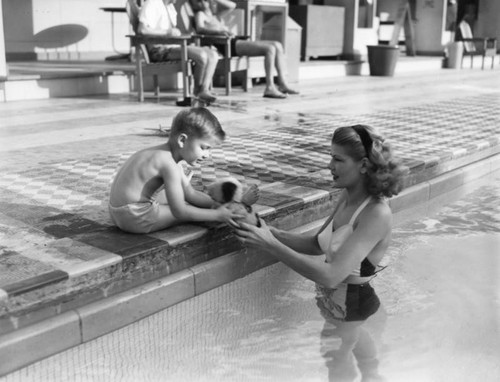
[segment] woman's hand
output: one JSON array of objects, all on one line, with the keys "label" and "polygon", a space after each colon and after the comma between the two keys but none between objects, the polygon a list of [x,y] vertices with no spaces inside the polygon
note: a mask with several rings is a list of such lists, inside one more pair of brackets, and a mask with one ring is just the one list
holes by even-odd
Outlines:
[{"label": "woman's hand", "polygon": [[261,227],[254,226],[246,223],[240,222],[238,227],[234,227],[235,229],[235,233],[239,241],[244,245],[248,247],[255,248],[263,250],[268,250],[273,244],[277,243],[277,240],[272,233],[270,229],[267,225],[263,219],[260,219]]}]

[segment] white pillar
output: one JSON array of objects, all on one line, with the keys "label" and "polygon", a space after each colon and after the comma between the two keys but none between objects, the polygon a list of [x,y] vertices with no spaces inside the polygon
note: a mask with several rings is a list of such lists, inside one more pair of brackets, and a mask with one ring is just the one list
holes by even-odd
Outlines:
[{"label": "white pillar", "polygon": [[5,45],[5,40],[3,24],[3,23],[2,0],[0,0],[0,78],[6,78],[7,76],[7,66],[6,62]]}]

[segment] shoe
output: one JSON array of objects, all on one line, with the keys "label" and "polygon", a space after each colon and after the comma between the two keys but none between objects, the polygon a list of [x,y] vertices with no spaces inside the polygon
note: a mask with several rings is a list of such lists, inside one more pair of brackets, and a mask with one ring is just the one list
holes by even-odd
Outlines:
[{"label": "shoe", "polygon": [[184,97],[186,98],[179,99],[176,101],[176,105],[181,107],[190,106],[192,105],[192,101],[193,101],[191,97]]},{"label": "shoe", "polygon": [[297,95],[300,94],[299,91],[286,87],[281,87],[280,86],[279,91],[285,94]]},{"label": "shoe", "polygon": [[200,100],[209,104],[215,101],[216,101],[217,98],[213,95],[207,92],[200,92],[197,96]]},{"label": "shoe", "polygon": [[275,91],[266,91],[263,96],[265,98],[283,99],[287,98],[287,95],[277,90],[273,90]]}]

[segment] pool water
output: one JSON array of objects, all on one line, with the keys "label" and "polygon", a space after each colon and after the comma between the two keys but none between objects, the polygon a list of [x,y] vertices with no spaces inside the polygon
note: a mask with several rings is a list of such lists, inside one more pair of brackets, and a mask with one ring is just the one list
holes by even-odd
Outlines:
[{"label": "pool water", "polygon": [[263,269],[246,277],[174,306],[114,332],[34,364],[0,379],[5,382],[22,381],[118,381],[227,382],[266,381],[281,382],[346,381],[489,382],[500,381],[500,228],[500,177],[497,173],[484,184],[459,200],[441,208],[435,215],[404,223],[394,229],[392,246],[383,262],[388,266],[372,283],[382,303],[378,312],[357,328],[359,337],[354,353],[340,351],[339,329],[324,321],[315,303],[314,284],[280,264]]}]

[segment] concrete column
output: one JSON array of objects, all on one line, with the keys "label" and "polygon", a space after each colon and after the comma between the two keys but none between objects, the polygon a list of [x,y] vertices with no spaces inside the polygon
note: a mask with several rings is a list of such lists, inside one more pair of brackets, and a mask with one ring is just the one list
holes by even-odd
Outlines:
[{"label": "concrete column", "polygon": [[6,62],[5,45],[5,40],[3,24],[3,23],[2,0],[0,0],[0,79],[3,79],[7,77],[7,66]]},{"label": "concrete column", "polygon": [[443,42],[443,38],[446,10],[446,0],[416,0],[416,7],[415,40],[416,46],[417,54],[426,55],[441,55],[444,49]]},{"label": "concrete column", "polygon": [[358,20],[359,4],[358,0],[355,1],[351,0],[324,0],[325,5],[339,6],[344,7],[345,11],[344,18],[344,33],[343,56],[346,59],[352,59],[355,53],[354,48],[356,37],[357,28]]}]

